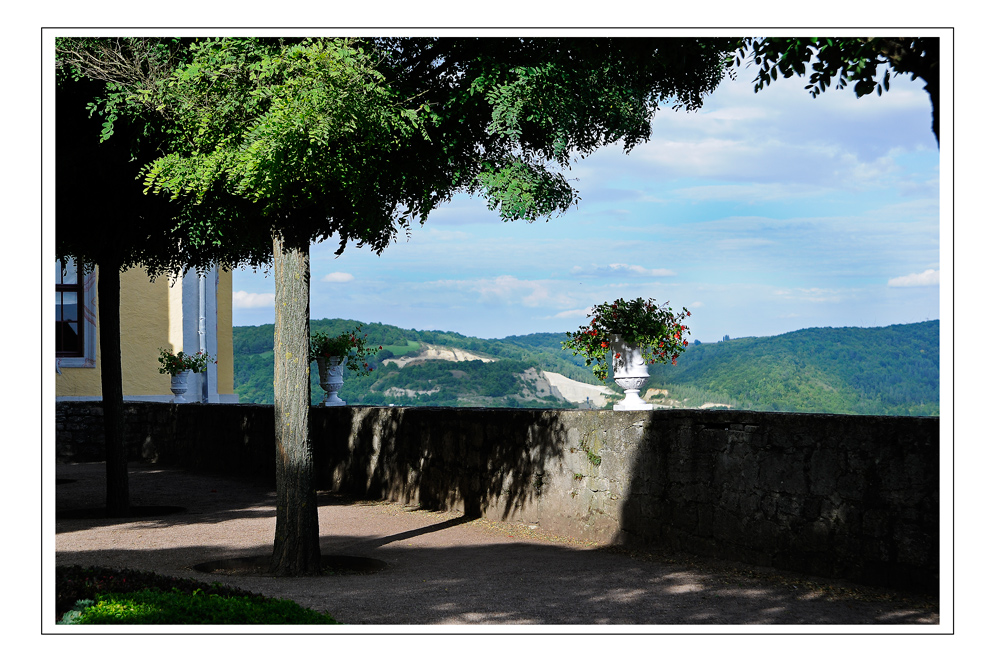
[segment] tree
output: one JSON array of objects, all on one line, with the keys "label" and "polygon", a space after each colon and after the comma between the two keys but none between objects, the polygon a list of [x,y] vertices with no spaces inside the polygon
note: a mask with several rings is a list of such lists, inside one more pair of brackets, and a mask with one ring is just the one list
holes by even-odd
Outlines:
[{"label": "tree", "polygon": [[179,228],[188,241],[198,246],[221,243],[242,248],[240,261],[260,262],[272,255],[276,283],[275,376],[278,506],[273,561],[276,573],[293,575],[317,573],[320,566],[311,441],[308,436],[309,242],[336,237],[341,252],[352,240],[381,253],[398,232],[425,221],[430,211],[459,191],[483,195],[504,220],[547,218],[580,201],[562,171],[603,144],[621,141],[627,150],[649,138],[652,118],[660,102],[694,110],[723,77],[721,46],[716,41],[632,39],[423,39],[342,40],[208,39],[191,44],[190,57],[163,83],[131,90],[131,99],[155,109],[173,122],[177,133],[169,152],[144,168],[148,190],[180,202]]},{"label": "tree", "polygon": [[[65,58],[65,48],[83,49],[79,43],[60,40],[59,72],[55,96],[56,116],[55,177],[57,260],[73,259],[87,270],[99,268],[98,291],[99,304],[101,380],[107,476],[106,506],[109,516],[127,516],[130,503],[126,451],[123,435],[123,398],[120,339],[120,271],[144,263],[161,272],[169,262],[171,216],[176,205],[144,195],[137,179],[143,162],[155,157],[155,143],[162,138],[155,126],[138,118],[118,120],[113,140],[99,117],[92,115],[88,105],[106,92],[104,83],[90,78]],[[143,59],[146,70],[169,59],[166,51],[149,50]]]},{"label": "tree", "polygon": [[[751,61],[761,68],[754,80],[756,92],[768,85],[780,75],[785,78],[806,75],[806,65],[810,65],[809,83],[806,87],[814,98],[832,84],[839,90],[853,82],[855,94],[859,97],[875,92],[879,95],[888,90],[892,74],[910,74],[912,80],[919,78],[923,80],[932,105],[932,129],[938,144],[940,140],[939,117],[940,70],[939,65],[940,41],[938,37],[866,38],[814,38],[743,38],[733,62]],[[878,67],[884,65],[884,73],[879,78]]]},{"label": "tree", "polygon": [[72,259],[88,271],[97,269],[101,381],[106,462],[106,508],[109,516],[127,516],[130,505],[126,447],[123,435],[123,399],[120,324],[120,272],[133,267],[143,267],[152,279],[167,274],[178,276],[190,268],[202,269],[213,263],[226,263],[225,243],[197,244],[178,234],[177,216],[181,207],[163,198],[145,195],[140,178],[142,166],[159,156],[170,139],[168,122],[148,106],[134,103],[132,90],[152,88],[173,71],[186,49],[184,40],[133,38],[122,39],[58,38],[56,44],[55,142],[56,260]]}]

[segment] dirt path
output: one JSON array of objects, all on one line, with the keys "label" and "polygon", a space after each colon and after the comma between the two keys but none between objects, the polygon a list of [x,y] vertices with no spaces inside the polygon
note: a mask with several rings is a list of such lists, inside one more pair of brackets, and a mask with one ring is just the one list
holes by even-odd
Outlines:
[{"label": "dirt path", "polygon": [[[388,566],[374,574],[293,579],[252,576],[215,576],[196,572],[192,567],[206,561],[268,554],[276,527],[273,490],[247,482],[145,465],[131,465],[131,495],[135,505],[178,505],[187,509],[180,514],[133,520],[56,519],[56,563],[134,568],[207,581],[221,581],[270,596],[291,599],[351,625],[798,625],[898,624],[935,625],[941,622],[937,605],[931,600],[811,577],[682,558],[606,550],[521,525],[461,518],[459,513],[423,512],[392,503],[354,501],[323,493],[318,497],[322,553],[377,558]],[[73,481],[56,486],[57,511],[103,504],[104,468],[102,464],[59,465],[56,478]]]}]

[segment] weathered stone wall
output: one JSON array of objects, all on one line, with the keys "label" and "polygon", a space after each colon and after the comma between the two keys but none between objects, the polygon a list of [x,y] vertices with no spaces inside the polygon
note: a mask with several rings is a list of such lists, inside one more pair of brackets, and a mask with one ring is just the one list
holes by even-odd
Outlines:
[{"label": "weathered stone wall", "polygon": [[[549,531],[604,543],[659,547],[869,583],[939,592],[939,419],[791,414],[765,412],[677,410],[643,412],[342,407],[312,409],[312,432],[320,488],[536,524]],[[132,459],[274,480],[273,406],[151,403],[127,403],[126,428]],[[57,403],[57,439],[60,461],[98,461],[103,458],[99,403]]]}]

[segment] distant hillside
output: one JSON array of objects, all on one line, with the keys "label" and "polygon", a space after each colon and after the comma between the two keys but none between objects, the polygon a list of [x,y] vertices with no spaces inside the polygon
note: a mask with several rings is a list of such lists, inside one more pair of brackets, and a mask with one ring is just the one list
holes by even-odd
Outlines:
[{"label": "distant hillside", "polygon": [[[570,401],[552,394],[539,373],[547,371],[587,384],[598,383],[581,359],[561,350],[556,339],[555,351],[549,351],[554,338],[565,338],[565,334],[539,334],[496,340],[474,338],[451,332],[409,330],[389,325],[371,323],[362,325],[369,346],[385,348],[376,354],[374,373],[364,377],[348,375],[339,395],[349,403],[446,406],[545,407],[573,407]],[[233,340],[235,372],[235,390],[241,402],[273,403],[273,371],[272,356],[273,328],[272,324],[253,327],[233,327]],[[465,361],[455,364],[449,361],[421,360],[408,363],[407,359],[418,356],[430,348],[453,348],[493,361]],[[320,331],[335,334],[354,329],[362,323],[354,320],[323,319],[311,321],[312,332]],[[315,369],[312,373],[312,402],[318,403],[323,396]],[[402,369],[392,359],[401,359]]]},{"label": "distant hillside", "polygon": [[652,365],[650,386],[664,388],[684,387],[719,394],[721,401],[730,402],[735,408],[782,411],[899,415],[939,415],[939,320],[920,323],[871,328],[811,328],[772,337],[746,338],[693,346],[673,365]]},{"label": "distant hillside", "polygon": [[[877,328],[812,328],[767,338],[747,338],[690,346],[675,366],[660,364],[650,365],[651,377],[643,397],[664,407],[728,407],[760,410],[902,415],[939,415],[939,321]],[[576,395],[590,393],[593,405],[605,404],[589,367],[559,345],[566,333],[544,333],[487,340],[444,331],[418,331],[374,323],[362,325],[369,345],[385,347],[377,354],[374,373],[365,377],[347,375],[340,396],[351,404],[528,407],[573,407],[587,399]],[[272,324],[255,327],[234,327],[235,387],[241,402],[273,403]],[[358,321],[326,319],[312,321],[312,329],[335,333],[356,328]],[[324,394],[312,373],[312,401],[318,403]]]}]

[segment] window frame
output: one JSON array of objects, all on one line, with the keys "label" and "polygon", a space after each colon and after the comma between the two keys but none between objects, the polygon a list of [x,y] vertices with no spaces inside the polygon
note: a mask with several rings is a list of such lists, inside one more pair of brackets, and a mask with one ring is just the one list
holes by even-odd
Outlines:
[{"label": "window frame", "polygon": [[[76,284],[66,284],[61,282],[61,277],[56,281],[56,293],[73,292],[77,293],[77,326],[80,337],[80,349],[73,352],[56,351],[56,361],[57,373],[63,368],[96,368],[96,273],[92,270],[88,272],[70,260],[67,270],[75,268],[77,276]],[[56,264],[57,269],[62,266],[57,259]]]}]

